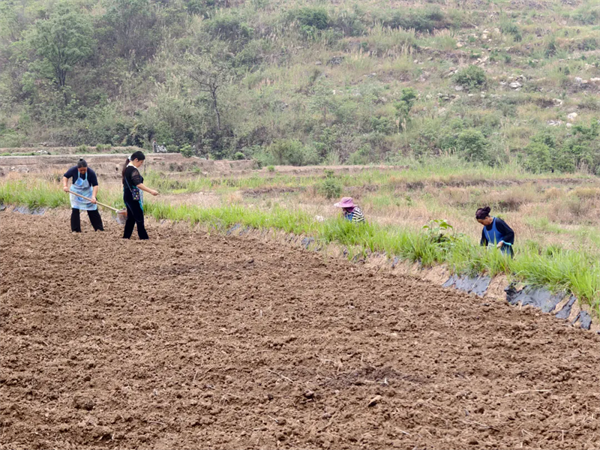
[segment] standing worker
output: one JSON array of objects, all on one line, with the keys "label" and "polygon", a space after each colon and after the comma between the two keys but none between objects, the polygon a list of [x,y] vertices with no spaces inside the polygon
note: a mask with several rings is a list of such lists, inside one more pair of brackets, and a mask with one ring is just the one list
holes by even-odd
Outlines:
[{"label": "standing worker", "polygon": [[513,257],[514,231],[500,218],[489,216],[491,209],[488,205],[488,207],[480,208],[476,211],[476,219],[480,224],[484,225],[480,244],[483,246],[494,246],[500,249],[503,254]]},{"label": "standing worker", "polygon": [[[96,198],[98,190],[98,183],[96,174],[92,169],[88,168],[86,161],[84,159],[80,159],[77,164],[66,172],[63,177],[63,190],[66,192],[73,192],[91,199],[91,201],[86,200],[71,193],[70,200],[72,209],[71,220],[71,228],[72,232],[81,232],[80,219],[80,210],[87,211],[90,221],[95,231],[104,231],[102,220],[98,210]],[[73,181],[69,189],[68,182],[70,177]]]},{"label": "standing worker", "polygon": [[358,206],[354,204],[352,197],[344,197],[337,203],[333,205],[336,207],[342,208],[342,212],[343,218],[353,223],[364,223],[365,219],[363,214],[361,210]]},{"label": "standing worker", "polygon": [[144,225],[143,200],[142,190],[154,196],[159,195],[158,191],[146,187],[143,183],[143,178],[138,169],[144,162],[145,158],[144,153],[140,151],[135,151],[127,161],[122,171],[123,181],[123,197],[127,210],[127,220],[125,225],[123,238],[128,240],[131,236],[136,223],[139,239],[144,240],[149,238]]}]

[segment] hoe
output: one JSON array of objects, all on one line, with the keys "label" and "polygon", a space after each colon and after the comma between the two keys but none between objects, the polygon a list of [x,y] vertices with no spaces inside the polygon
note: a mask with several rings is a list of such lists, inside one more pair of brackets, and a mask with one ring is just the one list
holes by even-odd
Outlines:
[{"label": "hoe", "polygon": [[[119,210],[108,205],[101,203],[97,201],[96,203],[106,208],[108,208],[117,213],[117,222],[122,225],[125,224],[127,217],[127,210],[125,209]],[[91,202],[91,199],[82,195],[70,191],[69,193],[77,196]]]}]

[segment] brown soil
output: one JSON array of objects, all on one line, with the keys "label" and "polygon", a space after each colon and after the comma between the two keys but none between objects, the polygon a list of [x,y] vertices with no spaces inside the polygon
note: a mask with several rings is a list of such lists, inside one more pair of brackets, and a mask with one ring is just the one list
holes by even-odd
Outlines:
[{"label": "brown soil", "polygon": [[596,449],[600,441],[599,336],[575,329],[531,309],[518,309],[466,295],[411,278],[265,242],[258,238],[211,235],[185,227],[149,224],[150,241],[121,241],[119,226],[110,222],[105,233],[93,233],[85,220],[82,235],[70,235],[64,212],[38,217],[0,212],[0,349],[0,449],[36,449],[336,449]]}]

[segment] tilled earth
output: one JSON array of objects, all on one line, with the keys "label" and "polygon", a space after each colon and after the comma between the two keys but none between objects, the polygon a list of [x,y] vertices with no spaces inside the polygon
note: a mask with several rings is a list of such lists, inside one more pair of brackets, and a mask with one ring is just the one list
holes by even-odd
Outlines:
[{"label": "tilled earth", "polygon": [[150,242],[120,240],[120,227],[110,222],[105,233],[94,233],[82,213],[83,234],[71,235],[66,213],[52,212],[40,217],[1,212],[0,217],[0,449],[29,449],[334,449],[600,449],[600,338],[593,333],[572,329],[548,315],[466,295],[408,277],[399,276],[250,237],[225,237],[178,226],[149,224]]}]

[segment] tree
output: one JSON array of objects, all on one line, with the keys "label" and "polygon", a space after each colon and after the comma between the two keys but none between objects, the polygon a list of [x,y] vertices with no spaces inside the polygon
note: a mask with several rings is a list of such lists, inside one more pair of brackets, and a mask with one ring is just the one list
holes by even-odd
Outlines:
[{"label": "tree", "polygon": [[418,94],[416,90],[412,88],[403,88],[401,93],[401,97],[399,101],[395,103],[396,114],[398,127],[399,131],[406,130],[407,125],[410,119],[409,114],[417,98]]},{"label": "tree", "polygon": [[200,91],[208,94],[210,101],[217,123],[217,130],[221,131],[222,128],[219,95],[220,89],[224,86],[232,82],[233,76],[230,65],[226,59],[210,54],[206,54],[199,56],[189,56],[190,64],[189,75],[196,83]]},{"label": "tree", "polygon": [[61,3],[47,20],[37,20],[32,38],[32,43],[36,52],[42,59],[43,63],[46,67],[42,67],[42,71],[48,72],[48,76],[62,89],[66,86],[67,75],[78,65],[93,53],[93,30],[89,19],[67,3]]},{"label": "tree", "polygon": [[151,58],[155,53],[159,45],[161,29],[155,5],[150,0],[105,0],[106,12],[103,19],[108,25],[108,32],[107,39],[113,42],[117,53],[120,57],[132,59],[134,63],[138,60],[145,60]]}]

